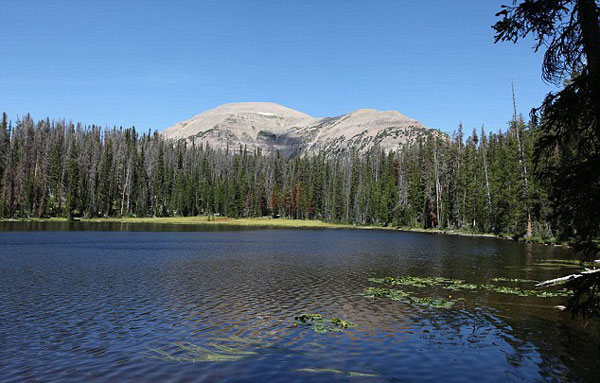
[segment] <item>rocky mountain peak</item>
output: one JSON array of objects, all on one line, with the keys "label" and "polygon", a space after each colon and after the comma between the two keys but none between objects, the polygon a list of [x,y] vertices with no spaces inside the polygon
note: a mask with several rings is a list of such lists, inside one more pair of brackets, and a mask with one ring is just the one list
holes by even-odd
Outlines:
[{"label": "rocky mountain peak", "polygon": [[207,143],[214,148],[235,148],[243,144],[249,149],[261,148],[264,152],[278,150],[285,154],[310,154],[322,151],[333,154],[337,154],[354,150],[365,151],[377,144],[386,150],[395,150],[404,144],[427,134],[442,134],[427,128],[418,121],[410,118],[396,111],[381,111],[374,109],[359,109],[341,116],[316,118],[309,115],[275,103],[265,102],[241,102],[224,104],[199,114],[188,120],[180,122],[164,130],[162,134],[167,138]]}]

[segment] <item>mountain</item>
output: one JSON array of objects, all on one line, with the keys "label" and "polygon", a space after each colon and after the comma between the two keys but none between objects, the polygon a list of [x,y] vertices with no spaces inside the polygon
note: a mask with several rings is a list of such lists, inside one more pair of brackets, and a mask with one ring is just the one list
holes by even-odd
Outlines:
[{"label": "mountain", "polygon": [[336,117],[323,117],[317,118],[274,103],[262,102],[246,102],[225,104],[167,128],[162,133],[164,137],[177,140],[184,139],[189,142],[193,140],[197,143],[204,142],[215,148],[228,148],[236,149],[241,145],[246,145],[250,149],[260,148],[264,151],[278,150],[284,154],[312,154],[322,151],[332,154],[339,154],[354,149],[365,151],[377,144],[386,151],[396,149],[404,143],[411,142],[425,135],[434,134],[446,137],[442,133],[428,128],[419,122],[396,111],[380,111],[372,109],[361,109]]}]

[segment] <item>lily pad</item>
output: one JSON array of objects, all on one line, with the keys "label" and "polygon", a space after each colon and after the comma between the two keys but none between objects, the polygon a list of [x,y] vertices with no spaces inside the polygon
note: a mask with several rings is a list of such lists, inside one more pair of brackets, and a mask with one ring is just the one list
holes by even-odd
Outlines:
[{"label": "lily pad", "polygon": [[550,291],[546,290],[542,291],[534,290],[526,290],[518,288],[513,287],[501,286],[497,286],[488,284],[486,285],[481,285],[482,288],[487,290],[492,291],[499,293],[510,294],[519,296],[524,297],[538,297],[542,298],[555,297],[563,297],[570,296],[572,292],[565,290]]},{"label": "lily pad", "polygon": [[320,314],[301,314],[294,317],[295,325],[299,325],[300,324],[312,327],[313,331],[317,333],[338,332],[343,331],[351,327],[357,326],[353,323],[336,317],[329,318],[325,318]]},{"label": "lily pad", "polygon": [[386,288],[379,288],[369,287],[364,290],[362,295],[369,298],[385,298],[406,303],[440,308],[449,308],[456,302],[440,298],[428,297],[416,297],[402,290]]},{"label": "lily pad", "polygon": [[455,302],[450,300],[446,300],[441,298],[435,298],[429,297],[421,298],[411,297],[411,302],[415,304],[432,307],[441,308],[448,308],[453,306]]},{"label": "lily pad", "polygon": [[375,283],[384,284],[390,286],[398,286],[423,287],[439,286],[449,290],[462,290],[460,289],[472,290],[477,289],[477,285],[467,283],[463,280],[440,277],[426,277],[404,276],[399,277],[391,277],[369,278],[368,280]]},{"label": "lily pad", "polygon": [[[421,287],[439,286],[447,290],[457,291],[458,290],[476,290],[480,289],[525,297],[537,297],[541,298],[556,297],[565,297],[573,294],[569,291],[565,290],[543,291],[522,289],[517,287],[499,286],[491,284],[479,285],[467,283],[463,280],[440,277],[425,277],[403,276],[401,277],[390,277],[368,278],[372,282],[387,285],[391,287],[398,285],[404,286]],[[381,297],[404,302],[423,305],[427,305],[433,307],[451,307],[454,302],[450,300],[429,297],[423,298],[415,297],[411,293],[398,289],[378,287],[368,287],[363,292],[363,296],[371,298]],[[502,277],[496,277],[491,280],[497,282],[528,283],[538,283],[534,280]],[[560,263],[554,261],[553,266],[562,267]],[[565,263],[572,266],[573,261],[569,261]]]},{"label": "lily pad", "polygon": [[397,301],[404,299],[410,296],[410,294],[401,290],[397,289],[381,288],[371,287],[367,287],[369,288],[365,288],[362,295],[366,297],[371,298],[382,297]]}]

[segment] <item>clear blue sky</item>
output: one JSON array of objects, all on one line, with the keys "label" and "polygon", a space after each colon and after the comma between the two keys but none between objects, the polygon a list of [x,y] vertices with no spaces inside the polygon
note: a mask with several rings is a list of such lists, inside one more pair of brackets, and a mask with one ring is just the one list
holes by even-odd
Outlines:
[{"label": "clear blue sky", "polygon": [[361,1],[294,0],[196,1],[0,1],[0,109],[8,112],[11,118],[29,112],[36,118],[65,118],[90,124],[132,126],[161,130],[165,127],[223,103],[245,101],[271,101],[317,116],[339,115],[360,108],[395,109],[432,127],[451,133],[462,120],[467,130],[485,125],[488,130],[505,129],[512,112],[510,80],[515,82],[519,110],[526,114],[541,102],[550,87],[541,80],[541,54],[532,53],[531,42],[517,44],[493,44],[494,15],[502,4],[513,0]]}]

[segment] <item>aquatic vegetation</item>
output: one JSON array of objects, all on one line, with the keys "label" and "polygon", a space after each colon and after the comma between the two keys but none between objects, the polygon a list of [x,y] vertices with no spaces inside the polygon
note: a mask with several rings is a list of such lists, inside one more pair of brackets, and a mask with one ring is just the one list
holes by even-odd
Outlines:
[{"label": "aquatic vegetation", "polygon": [[180,343],[175,343],[176,350],[172,352],[168,352],[160,349],[152,348],[148,350],[147,357],[159,359],[164,361],[181,362],[226,362],[237,361],[251,355],[257,354],[255,351],[241,349],[220,344],[214,343],[209,344],[215,351],[189,342],[182,342]]},{"label": "aquatic vegetation", "polygon": [[369,298],[385,298],[410,304],[441,308],[447,308],[454,305],[455,301],[440,298],[426,297],[417,297],[398,289],[367,287],[369,288],[365,288],[362,295]]},{"label": "aquatic vegetation", "polygon": [[335,369],[323,368],[302,368],[295,371],[310,373],[331,373],[345,375],[352,377],[376,377],[379,375],[366,373],[350,371],[344,371]]},{"label": "aquatic vegetation", "polygon": [[598,263],[594,262],[585,262],[581,263],[581,261],[572,259],[545,259],[547,260],[542,260],[534,264],[534,266],[546,269],[552,269],[575,268],[593,268],[598,266]]},{"label": "aquatic vegetation", "polygon": [[423,297],[425,298],[410,297],[411,302],[415,304],[420,305],[439,308],[447,308],[452,307],[455,303],[455,301],[447,300],[441,298]]},{"label": "aquatic vegetation", "polygon": [[342,330],[350,327],[354,327],[356,325],[348,321],[345,321],[341,319],[335,317],[331,317],[331,322],[334,327]]},{"label": "aquatic vegetation", "polygon": [[477,285],[465,283],[465,280],[456,279],[452,279],[441,277],[427,277],[401,276],[403,277],[396,277],[369,278],[368,280],[375,283],[388,285],[391,286],[399,286],[422,287],[440,286],[445,289],[454,291],[463,289],[468,290],[474,290],[478,288]]},{"label": "aquatic vegetation", "polygon": [[422,287],[426,287],[444,284],[457,284],[464,283],[464,281],[455,279],[451,279],[440,277],[423,277],[405,276],[400,277],[369,278],[369,281],[377,283],[384,284],[391,286],[401,285],[402,286]]},{"label": "aquatic vegetation", "polygon": [[369,287],[365,288],[362,295],[369,298],[373,298],[382,297],[398,301],[406,298],[411,295],[401,290],[395,289],[383,288]]},{"label": "aquatic vegetation", "polygon": [[[536,297],[540,298],[561,297],[571,296],[571,292],[566,290],[550,291],[527,290],[516,287],[502,286],[490,284],[479,285],[467,283],[463,280],[440,277],[425,277],[403,276],[401,277],[389,277],[369,278],[368,280],[375,283],[391,286],[402,285],[400,286],[425,287],[438,286],[444,289],[453,291],[462,290],[484,290],[493,291],[498,293],[509,294],[525,297]],[[431,297],[423,298],[416,297],[402,290],[390,288],[373,287],[369,287],[363,290],[363,296],[371,298],[381,297],[413,304],[425,305],[433,307],[450,307],[455,303],[454,301]],[[497,282],[530,283],[538,283],[534,280],[502,277],[496,277],[491,280]]]},{"label": "aquatic vegetation", "polygon": [[510,294],[519,296],[524,297],[538,297],[542,298],[557,297],[565,297],[571,295],[571,292],[563,290],[561,291],[550,291],[526,290],[518,288],[512,287],[491,285],[490,283],[486,285],[481,285],[481,288],[486,290],[493,291],[499,293]]},{"label": "aquatic vegetation", "polygon": [[325,318],[320,314],[301,314],[294,317],[295,322],[294,325],[303,325],[310,326],[317,333],[338,332],[343,331],[349,328],[357,326],[353,323],[336,317],[329,318]]},{"label": "aquatic vegetation", "polygon": [[378,277],[374,278],[368,278],[368,281],[380,284],[393,285],[395,280],[397,280],[393,277]]},{"label": "aquatic vegetation", "polygon": [[479,286],[474,284],[453,282],[453,283],[446,285],[442,286],[444,289],[456,291],[459,290],[475,290],[479,288]]},{"label": "aquatic vegetation", "polygon": [[245,338],[236,335],[232,335],[225,338],[216,338],[213,340],[223,343],[236,343],[245,346],[250,346],[260,348],[266,348],[274,346],[272,343]]},{"label": "aquatic vegetation", "polygon": [[495,282],[506,282],[525,283],[537,283],[540,281],[534,280],[525,279],[513,278],[500,277],[497,277],[490,279]]}]

